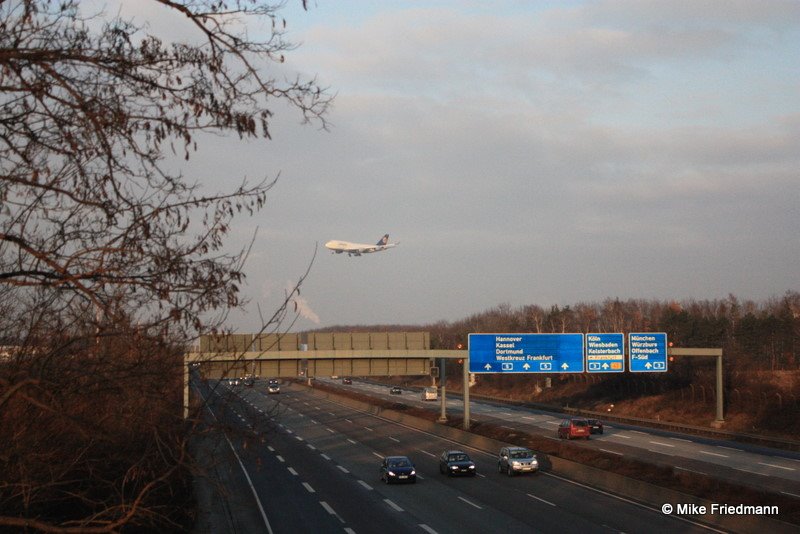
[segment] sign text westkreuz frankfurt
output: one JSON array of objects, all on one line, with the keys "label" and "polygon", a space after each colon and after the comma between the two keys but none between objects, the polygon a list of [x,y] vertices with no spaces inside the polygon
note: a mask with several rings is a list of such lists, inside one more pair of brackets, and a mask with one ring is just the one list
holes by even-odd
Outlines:
[{"label": "sign text westkreuz frankfurt", "polygon": [[584,371],[584,334],[513,334],[469,334],[469,372],[474,373],[572,373]]}]

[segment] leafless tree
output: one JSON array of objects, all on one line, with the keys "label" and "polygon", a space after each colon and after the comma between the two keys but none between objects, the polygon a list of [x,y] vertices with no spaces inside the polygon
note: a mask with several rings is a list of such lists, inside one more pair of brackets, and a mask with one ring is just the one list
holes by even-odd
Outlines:
[{"label": "leafless tree", "polygon": [[[274,70],[289,49],[277,6],[260,0],[151,0],[168,17],[187,22],[193,34],[187,41],[151,34],[147,26],[104,12],[86,12],[77,0],[0,0],[0,298],[0,344],[15,347],[2,353],[0,375],[0,526],[51,531],[107,532],[129,527],[158,530],[177,528],[179,521],[153,503],[185,460],[185,434],[174,430],[180,403],[174,378],[180,376],[181,355],[189,338],[218,327],[226,311],[241,304],[240,290],[247,249],[230,252],[224,246],[235,217],[254,213],[262,207],[275,178],[241,184],[221,193],[211,192],[181,174],[175,162],[206,148],[197,141],[203,132],[269,139],[273,105],[280,100],[323,128],[331,98],[315,80],[277,75]],[[271,31],[259,39],[248,23],[271,21]]]}]

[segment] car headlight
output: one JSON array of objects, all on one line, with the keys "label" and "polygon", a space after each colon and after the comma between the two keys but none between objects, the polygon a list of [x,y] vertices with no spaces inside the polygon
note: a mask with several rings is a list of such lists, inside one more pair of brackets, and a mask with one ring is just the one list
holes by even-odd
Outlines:
[{"label": "car headlight", "polygon": [[458,468],[458,466],[454,465],[449,467],[452,468],[450,469],[457,470]]},{"label": "car headlight", "polygon": [[522,464],[518,461],[513,461],[512,464],[513,466],[518,467]]},{"label": "car headlight", "polygon": [[396,474],[392,471],[388,471],[388,475],[391,476],[396,476]]},{"label": "car headlight", "polygon": [[469,465],[469,469],[475,469],[475,465]]}]

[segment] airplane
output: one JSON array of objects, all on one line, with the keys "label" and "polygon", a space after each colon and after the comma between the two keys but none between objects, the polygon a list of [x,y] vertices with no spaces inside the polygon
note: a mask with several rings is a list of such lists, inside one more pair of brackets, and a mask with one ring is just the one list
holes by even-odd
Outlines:
[{"label": "airplane", "polygon": [[400,243],[389,243],[389,234],[385,234],[375,245],[362,244],[343,241],[331,240],[326,243],[325,247],[329,249],[334,253],[339,254],[347,252],[349,256],[360,256],[366,253],[371,253],[385,250],[396,246]]}]

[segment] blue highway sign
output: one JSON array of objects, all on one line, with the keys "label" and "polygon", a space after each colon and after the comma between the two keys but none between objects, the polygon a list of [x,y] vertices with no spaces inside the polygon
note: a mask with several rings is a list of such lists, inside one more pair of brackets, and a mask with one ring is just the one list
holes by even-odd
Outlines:
[{"label": "blue highway sign", "polygon": [[469,372],[474,373],[578,373],[584,371],[584,335],[579,333],[555,334],[469,334]]},{"label": "blue highway sign", "polygon": [[629,361],[629,368],[631,372],[663,372],[667,371],[667,337],[666,333],[629,333],[628,337]]},{"label": "blue highway sign", "polygon": [[623,372],[624,368],[625,353],[624,336],[622,333],[588,333],[586,336],[586,369],[590,373]]}]

